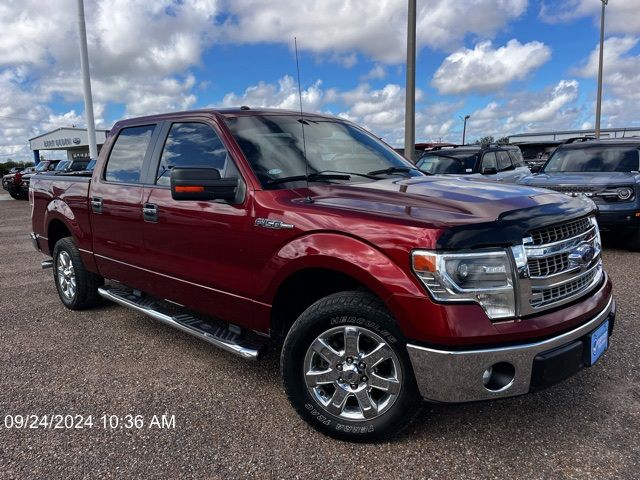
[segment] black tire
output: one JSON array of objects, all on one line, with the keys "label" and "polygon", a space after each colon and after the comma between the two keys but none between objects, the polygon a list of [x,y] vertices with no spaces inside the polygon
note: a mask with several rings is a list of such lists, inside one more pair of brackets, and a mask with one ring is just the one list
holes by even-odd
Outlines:
[{"label": "black tire", "polygon": [[20,200],[21,198],[21,196],[17,193],[10,191],[9,193],[12,198],[16,200]]},{"label": "black tire", "polygon": [[[55,245],[53,251],[53,272],[55,285],[62,303],[68,308],[72,310],[83,310],[94,306],[99,303],[101,298],[98,293],[98,288],[104,284],[104,279],[98,275],[87,270],[83,263],[78,249],[75,245],[72,237],[66,237],[59,240]],[[63,263],[68,257],[73,267],[73,275],[75,278],[75,291],[71,294],[65,294],[64,280],[61,280],[59,273]]]},{"label": "black tire", "polygon": [[[352,441],[373,441],[386,440],[400,433],[418,413],[422,403],[406,348],[406,340],[383,303],[376,296],[363,292],[341,292],[326,297],[316,302],[300,315],[290,330],[285,340],[281,356],[281,369],[285,390],[291,403],[301,417],[316,429],[335,438]],[[372,333],[387,344],[395,355],[393,360],[399,367],[400,373],[399,392],[389,407],[374,418],[348,419],[331,412],[318,401],[307,386],[305,375],[308,363],[307,351],[320,335],[330,335],[339,327],[356,327],[359,337]],[[353,367],[339,360],[341,377],[335,384],[329,384],[328,388],[336,394],[345,375],[344,370]],[[364,411],[354,392],[345,394],[352,397],[364,417]],[[375,393],[368,383],[358,383],[362,388]],[[363,370],[356,375],[367,374],[373,377],[375,372]],[[320,395],[331,396],[331,391],[326,393],[322,384]],[[347,406],[352,399],[348,399],[342,404]],[[347,385],[342,394],[349,391]]]}]

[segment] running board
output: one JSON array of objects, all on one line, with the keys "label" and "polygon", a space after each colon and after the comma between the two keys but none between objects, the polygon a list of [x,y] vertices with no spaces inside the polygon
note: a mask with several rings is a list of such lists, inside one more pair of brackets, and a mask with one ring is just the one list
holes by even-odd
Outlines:
[{"label": "running board", "polygon": [[216,346],[224,350],[235,354],[246,359],[257,359],[262,354],[266,343],[253,342],[249,339],[243,338],[242,334],[223,326],[213,324],[200,319],[188,313],[171,314],[171,308],[162,301],[145,296],[138,295],[126,288],[105,286],[98,289],[98,293],[104,298],[147,315],[163,323],[178,329]]}]

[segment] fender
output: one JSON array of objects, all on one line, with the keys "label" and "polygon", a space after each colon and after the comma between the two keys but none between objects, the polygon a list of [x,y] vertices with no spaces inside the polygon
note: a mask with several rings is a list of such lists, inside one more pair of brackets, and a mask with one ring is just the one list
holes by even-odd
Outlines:
[{"label": "fender", "polygon": [[[310,268],[330,269],[351,276],[373,292],[391,308],[389,301],[393,295],[414,296],[426,296],[413,277],[402,269],[380,250],[361,240],[350,236],[336,233],[314,233],[295,239],[281,248],[266,266],[264,272],[276,272],[269,280],[266,293],[266,302],[272,303],[278,289],[285,280],[296,272]],[[407,258],[407,267],[410,259]]]},{"label": "fender", "polygon": [[[80,251],[81,257],[87,269],[97,272],[97,268],[93,256],[91,235],[87,225],[83,226],[83,222],[74,214],[73,210],[66,202],[59,198],[55,198],[48,203],[43,220],[44,230],[48,234],[51,223],[56,220],[62,222],[69,231]],[[51,250],[50,254],[54,253]]]}]

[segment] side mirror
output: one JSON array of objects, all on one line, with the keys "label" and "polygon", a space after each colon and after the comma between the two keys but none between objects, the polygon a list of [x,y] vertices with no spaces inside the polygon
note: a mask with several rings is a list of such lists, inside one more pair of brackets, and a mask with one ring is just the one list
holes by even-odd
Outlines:
[{"label": "side mirror", "polygon": [[498,172],[497,168],[495,167],[484,167],[482,170],[482,174],[489,175],[497,174]]},{"label": "side mirror", "polygon": [[530,167],[530,170],[532,174],[536,174],[537,173],[541,170],[542,166],[540,165],[534,165]]},{"label": "side mirror", "polygon": [[177,200],[198,200],[203,201],[220,199],[230,201],[235,200],[238,188],[238,178],[221,178],[218,170],[214,168],[183,168],[177,167],[172,169],[170,178],[172,199]]}]

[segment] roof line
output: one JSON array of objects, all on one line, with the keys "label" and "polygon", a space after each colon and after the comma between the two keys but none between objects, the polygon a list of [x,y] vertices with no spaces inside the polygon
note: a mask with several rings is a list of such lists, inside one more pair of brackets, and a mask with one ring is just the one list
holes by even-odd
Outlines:
[{"label": "roof line", "polygon": [[[85,128],[69,127],[60,127],[58,128],[53,130],[36,136],[28,139],[28,141],[31,141],[44,136],[57,132],[61,130],[87,131],[87,129]],[[108,129],[95,129],[96,132],[100,131],[107,132],[110,130]]]}]

